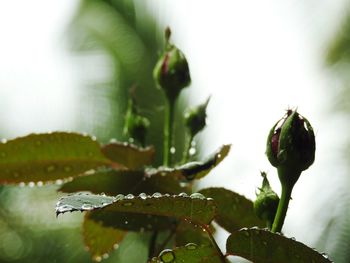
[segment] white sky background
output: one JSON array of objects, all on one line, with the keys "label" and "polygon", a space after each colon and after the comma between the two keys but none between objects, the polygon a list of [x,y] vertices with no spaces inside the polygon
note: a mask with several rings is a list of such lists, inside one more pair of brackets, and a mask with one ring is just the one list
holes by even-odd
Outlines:
[{"label": "white sky background", "polygon": [[[337,169],[338,176],[333,176],[341,143],[341,135],[333,133],[340,130],[342,121],[340,117],[330,114],[331,100],[330,92],[335,84],[323,68],[323,55],[327,40],[338,26],[345,11],[343,7],[346,0],[304,1],[284,1],[278,0],[258,1],[218,0],[214,1],[162,0],[148,0],[148,4],[163,25],[169,25],[173,32],[173,40],[184,52],[189,60],[193,84],[185,93],[192,95],[193,104],[202,103],[210,93],[212,97],[208,111],[210,125],[200,138],[205,142],[205,152],[211,152],[223,143],[232,143],[232,150],[228,159],[205,180],[205,185],[222,186],[232,189],[253,199],[255,190],[260,184],[259,170],[268,170],[274,188],[279,191],[279,183],[274,170],[268,162],[264,154],[267,133],[288,107],[297,107],[310,121],[317,133],[317,153],[315,165],[302,175],[295,188],[285,226],[286,233],[312,245],[321,229],[322,219],[327,219],[328,214],[320,213],[321,205],[329,205],[330,212],[338,208],[326,200],[342,182],[341,177],[345,172],[340,163]],[[14,0],[10,1],[0,0],[0,111],[1,131],[12,137],[34,132],[53,130],[66,130],[74,127],[76,105],[79,99],[77,88],[80,84],[69,58],[70,54],[65,45],[64,32],[77,3],[70,0],[51,1],[45,0]]]}]

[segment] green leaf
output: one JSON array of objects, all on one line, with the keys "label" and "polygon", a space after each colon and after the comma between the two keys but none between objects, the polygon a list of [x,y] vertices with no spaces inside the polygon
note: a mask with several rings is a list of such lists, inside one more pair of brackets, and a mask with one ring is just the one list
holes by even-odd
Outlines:
[{"label": "green leaf", "polygon": [[188,188],[186,186],[182,186],[177,179],[170,175],[165,175],[157,174],[150,177],[143,171],[117,170],[107,169],[100,169],[91,173],[85,174],[75,178],[70,182],[63,184],[59,190],[60,191],[72,193],[72,192],[85,191],[89,191],[96,194],[103,193],[110,195],[125,194],[131,193],[134,194],[139,194],[143,192],[150,194],[156,192],[174,194],[184,192],[188,192]]},{"label": "green leaf", "polygon": [[178,225],[176,229],[175,236],[175,240],[176,246],[183,246],[189,243],[194,243],[198,245],[207,245],[211,244],[211,242],[206,231],[205,232],[201,226],[199,226],[187,221],[183,221],[178,224]]},{"label": "green leaf", "polygon": [[275,234],[266,230],[255,228],[248,229],[244,228],[230,235],[227,241],[226,248],[229,254],[243,257],[256,263],[278,263],[282,262],[297,263],[327,263],[331,262],[326,255],[322,255],[313,249],[308,247],[302,243],[289,238],[287,238],[279,234]]},{"label": "green leaf", "polygon": [[168,174],[174,176],[172,177],[184,178],[188,180],[199,179],[205,176],[223,160],[228,154],[230,150],[231,145],[224,145],[214,153],[208,157],[205,161],[201,162],[190,162],[180,166],[172,168],[161,167],[157,169],[152,169],[146,170],[151,176],[160,174],[164,175]]},{"label": "green leaf", "polygon": [[102,223],[94,221],[89,218],[89,214],[87,214],[84,219],[83,226],[83,232],[84,242],[86,246],[90,252],[93,260],[99,262],[106,255],[115,248],[119,246],[120,242],[122,241],[126,234],[126,232],[116,229],[112,227],[105,227]]},{"label": "green leaf", "polygon": [[154,159],[155,154],[155,150],[153,146],[145,148],[140,148],[135,145],[126,143],[114,142],[116,143],[111,143],[103,146],[102,149],[103,154],[111,160],[119,164],[121,164],[128,168],[132,170],[136,170],[148,165],[151,165]]},{"label": "green leaf", "polygon": [[173,217],[179,219],[188,220],[197,224],[206,225],[210,223],[215,216],[216,208],[213,200],[209,198],[205,198],[202,194],[195,193],[190,196],[184,193],[179,195],[174,195],[172,196],[168,194],[163,195],[159,193],[155,193],[151,196],[142,193],[138,197],[131,194],[125,196],[121,194],[115,197],[110,197],[103,195],[97,195],[82,193],[77,194],[69,195],[61,198],[56,205],[56,213],[58,214],[66,212],[79,211],[88,211],[101,208],[105,211],[123,213],[129,213],[131,218],[135,214],[146,214],[160,216]]},{"label": "green leaf", "polygon": [[24,183],[35,182],[47,182],[76,176],[88,170],[97,168],[103,166],[110,166],[112,163],[102,154],[98,143],[91,137],[74,133],[57,132],[46,134],[33,134],[8,141],[0,143],[0,183],[4,184],[26,182]]},{"label": "green leaf", "polygon": [[259,219],[255,214],[253,208],[253,202],[246,198],[236,193],[231,191],[224,188],[207,188],[199,191],[199,192],[208,197],[213,198],[218,207],[217,214],[215,220],[218,224],[230,232],[233,232],[243,227],[251,227],[256,226],[263,227],[265,226],[265,222]]},{"label": "green leaf", "polygon": [[172,250],[168,249],[163,250],[158,257],[152,259],[150,263],[168,263],[172,262],[199,263],[222,263],[218,250],[217,252],[214,247],[210,245],[198,245],[194,243],[189,243],[182,247],[178,247]]}]

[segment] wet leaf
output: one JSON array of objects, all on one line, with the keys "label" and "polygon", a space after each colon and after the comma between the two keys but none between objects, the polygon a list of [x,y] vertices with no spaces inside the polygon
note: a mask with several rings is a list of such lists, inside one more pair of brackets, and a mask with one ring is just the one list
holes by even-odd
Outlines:
[{"label": "wet leaf", "polygon": [[47,182],[76,176],[88,170],[97,168],[103,166],[110,166],[112,163],[102,154],[98,143],[88,136],[72,133],[56,132],[47,134],[33,134],[8,141],[0,143],[0,183],[5,184],[9,183],[32,182]]},{"label": "wet leaf", "polygon": [[204,195],[208,197],[213,198],[218,207],[217,214],[215,218],[215,221],[229,232],[233,232],[243,227],[251,227],[256,226],[263,227],[265,226],[265,222],[259,219],[255,214],[253,208],[253,202],[246,198],[236,193],[231,191],[224,188],[209,188],[199,191]]},{"label": "wet leaf", "polygon": [[190,162],[180,166],[172,168],[161,167],[157,169],[149,169],[148,172],[149,175],[161,174],[166,175],[164,174],[169,174],[173,176],[173,177],[184,178],[188,180],[199,179],[205,176],[223,160],[228,154],[230,150],[231,145],[224,145],[214,153],[208,157],[205,161],[201,162]]},{"label": "wet leaf", "polygon": [[111,160],[115,162],[123,165],[128,168],[132,170],[139,169],[147,165],[151,165],[154,159],[155,154],[155,150],[153,146],[145,148],[140,148],[133,144],[116,142],[117,143],[111,143],[103,146],[102,149],[103,154]]},{"label": "wet leaf", "polygon": [[226,245],[227,253],[243,257],[256,263],[278,263],[282,262],[297,263],[327,263],[331,262],[328,257],[319,253],[313,249],[308,247],[302,243],[283,236],[279,234],[275,234],[266,230],[255,228],[248,229],[244,228],[230,235]]},{"label": "wet leaf", "polygon": [[156,192],[174,194],[184,192],[188,192],[188,188],[185,186],[181,186],[177,179],[170,175],[165,175],[157,174],[150,177],[142,171],[119,170],[107,169],[100,169],[92,173],[85,174],[75,178],[73,180],[62,185],[59,191],[71,193],[81,191],[89,191],[98,194],[102,192],[109,195],[126,194],[130,193],[137,194],[144,192],[148,194]]},{"label": "wet leaf", "polygon": [[94,221],[89,218],[88,214],[84,217],[83,228],[83,232],[84,242],[86,246],[91,254],[93,260],[100,261],[104,257],[116,247],[118,246],[125,236],[126,232],[116,229],[112,227],[108,227],[104,226],[101,222]]},{"label": "wet leaf", "polygon": [[216,207],[213,200],[205,198],[202,194],[195,193],[190,196],[186,194],[172,195],[155,193],[151,196],[145,194],[141,194],[138,196],[134,196],[131,194],[125,196],[121,194],[115,197],[110,197],[102,195],[97,195],[81,193],[70,195],[61,198],[56,206],[56,214],[67,212],[78,211],[88,211],[101,208],[105,211],[123,213],[129,213],[131,218],[135,214],[140,214],[171,217],[179,219],[188,220],[195,223],[205,225],[211,223],[216,211]]},{"label": "wet leaf", "polygon": [[150,262],[153,263],[173,263],[177,262],[204,263],[220,263],[224,262],[220,258],[218,250],[217,252],[214,247],[210,245],[198,245],[194,243],[189,243],[184,246],[175,248],[174,250],[168,249],[163,250],[158,257],[153,258]]},{"label": "wet leaf", "polygon": [[106,227],[120,229],[120,230],[129,231],[142,232],[153,231],[155,230],[160,231],[167,230],[175,225],[177,221],[173,218],[163,216],[147,215],[139,213],[132,213],[134,214],[123,212],[109,211],[102,209],[88,212],[90,219],[100,223],[101,224]]},{"label": "wet leaf", "polygon": [[209,238],[207,233],[205,232],[201,226],[192,223],[187,221],[183,221],[178,224],[178,225],[176,229],[175,236],[175,240],[176,246],[183,246],[189,243],[194,243],[200,245],[207,245],[211,244],[211,242]]}]

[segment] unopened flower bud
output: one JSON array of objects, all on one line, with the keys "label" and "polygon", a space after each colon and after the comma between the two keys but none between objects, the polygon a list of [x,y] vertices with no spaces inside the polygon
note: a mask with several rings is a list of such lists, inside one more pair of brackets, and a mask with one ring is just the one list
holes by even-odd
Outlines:
[{"label": "unopened flower bud", "polygon": [[128,135],[132,138],[137,141],[143,146],[145,145],[145,140],[148,129],[150,125],[150,124],[149,120],[145,117],[138,114],[133,99],[129,100],[128,108],[126,116],[124,130],[124,134]]},{"label": "unopened flower bud", "polygon": [[[163,89],[168,99],[175,100],[179,94],[181,90],[189,85],[191,81],[188,63],[183,53],[175,46],[171,44],[167,43],[166,49],[158,61],[154,69],[153,73],[157,86]],[[171,37],[169,32],[168,34],[166,30],[167,37]]]},{"label": "unopened flower bud", "polygon": [[[285,116],[273,126],[268,136],[266,154],[271,164],[277,168],[284,175],[290,178],[282,178],[280,177],[281,181],[287,181],[289,185],[293,185],[298,180],[300,173],[308,168],[314,162],[315,156],[315,138],[313,128],[307,119],[299,114],[297,111],[288,110]],[[290,175],[294,173],[294,177]]]},{"label": "unopened flower bud", "polygon": [[189,131],[191,135],[191,137],[193,137],[205,127],[206,123],[206,109],[210,99],[210,96],[204,103],[192,108],[185,112],[185,124]]},{"label": "unopened flower bud", "polygon": [[271,227],[275,217],[280,198],[278,196],[272,189],[267,178],[265,173],[263,172],[262,171],[263,180],[262,187],[258,189],[261,191],[257,194],[257,198],[254,203],[254,211],[257,216],[261,219],[265,221],[269,227]]}]

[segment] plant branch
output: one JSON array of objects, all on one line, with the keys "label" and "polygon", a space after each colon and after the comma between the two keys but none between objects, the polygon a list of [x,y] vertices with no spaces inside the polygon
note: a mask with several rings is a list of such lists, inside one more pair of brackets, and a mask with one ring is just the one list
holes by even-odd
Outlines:
[{"label": "plant branch", "polygon": [[206,231],[211,242],[215,249],[216,249],[222,263],[227,263],[226,258],[219,247],[215,240],[215,239],[212,234],[209,228],[209,226],[205,225],[200,226]]},{"label": "plant branch", "polygon": [[163,160],[163,166],[167,166],[171,165],[171,155],[170,150],[172,146],[173,140],[173,128],[174,114],[175,100],[174,100],[167,98],[166,101],[165,115],[164,124],[164,129]]},{"label": "plant branch", "polygon": [[290,200],[293,187],[289,187],[284,185],[282,185],[282,191],[281,198],[279,202],[276,215],[272,226],[272,230],[270,230],[274,233],[279,232],[281,232],[284,222],[287,213],[289,202]]}]

